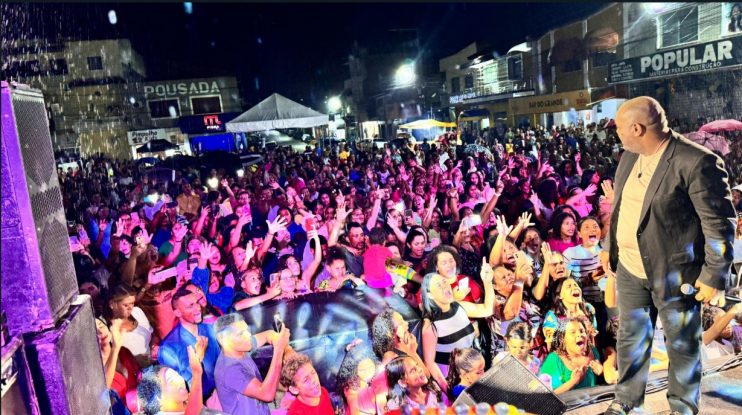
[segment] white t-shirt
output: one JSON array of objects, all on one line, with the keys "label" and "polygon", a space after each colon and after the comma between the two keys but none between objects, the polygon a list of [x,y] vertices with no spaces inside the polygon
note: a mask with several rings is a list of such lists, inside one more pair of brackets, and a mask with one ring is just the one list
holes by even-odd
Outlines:
[{"label": "white t-shirt", "polygon": [[132,331],[124,333],[123,338],[123,346],[127,348],[134,356],[148,356],[150,353],[150,342],[153,331],[153,329],[145,314],[140,308],[135,306],[132,310],[132,316],[138,323],[137,327]]}]

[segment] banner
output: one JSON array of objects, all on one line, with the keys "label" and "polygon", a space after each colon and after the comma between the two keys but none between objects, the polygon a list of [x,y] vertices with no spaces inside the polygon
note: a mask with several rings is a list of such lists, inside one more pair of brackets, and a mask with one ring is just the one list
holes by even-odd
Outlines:
[{"label": "banner", "polygon": [[714,41],[655,53],[650,55],[635,57],[612,63],[610,67],[609,82],[611,84],[671,76],[680,74],[700,72],[714,69],[725,68],[742,65],[742,36],[736,36]]},{"label": "banner", "polygon": [[147,130],[130,131],[127,133],[129,144],[132,146],[139,146],[145,144],[150,141],[156,139],[162,139],[167,140],[168,136],[165,129],[149,129]]},{"label": "banner", "polygon": [[[355,338],[361,339],[370,346],[370,330],[374,317],[388,307],[398,311],[409,324],[409,331],[418,338],[418,351],[421,356],[421,322],[416,312],[397,293],[385,298],[383,291],[360,285],[357,289],[344,289],[334,292],[321,292],[304,295],[291,300],[269,301],[240,311],[253,334],[259,332],[272,329],[274,312],[280,314],[284,323],[291,331],[290,345],[298,352],[307,354],[312,361],[320,379],[320,383],[330,391],[334,391],[337,372],[345,353],[344,347]],[[257,350],[252,356],[261,371],[265,375],[272,359],[272,348],[266,347]]]}]

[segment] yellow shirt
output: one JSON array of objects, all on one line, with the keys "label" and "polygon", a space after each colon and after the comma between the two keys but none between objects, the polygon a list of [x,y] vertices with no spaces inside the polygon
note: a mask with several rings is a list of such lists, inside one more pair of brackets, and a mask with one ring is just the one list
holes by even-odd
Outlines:
[{"label": "yellow shirt", "polygon": [[[667,147],[669,140],[665,141],[653,156],[639,156],[632,169],[624,185],[622,193],[616,235],[616,240],[618,245],[619,261],[629,272],[638,277],[646,279],[647,277],[643,264],[637,238],[637,232],[639,225],[641,212],[647,189],[661,157]],[[641,171],[641,178],[637,177]]]}]

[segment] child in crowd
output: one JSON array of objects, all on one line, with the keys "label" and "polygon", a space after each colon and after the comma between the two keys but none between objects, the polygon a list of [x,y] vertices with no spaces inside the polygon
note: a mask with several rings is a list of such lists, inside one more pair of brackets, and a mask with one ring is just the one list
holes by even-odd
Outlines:
[{"label": "child in crowd", "polygon": [[417,408],[419,409],[431,407],[436,407],[442,398],[441,390],[432,378],[425,375],[425,371],[420,363],[413,358],[402,355],[395,358],[387,364],[386,369],[387,379],[389,390],[387,405],[388,410],[402,409],[403,406],[407,406],[411,409]]},{"label": "child in crowd", "polygon": [[323,387],[320,384],[318,375],[312,363],[306,355],[298,353],[292,353],[285,358],[280,378],[280,383],[284,387],[296,398],[290,406],[286,415],[334,415],[334,411],[328,391]]},{"label": "child in crowd", "polygon": [[451,353],[449,367],[449,372],[446,380],[449,386],[448,396],[451,402],[455,401],[464,390],[478,380],[484,375],[485,361],[481,353],[475,349],[471,348],[467,348],[461,349],[457,348]]},{"label": "child in crowd", "polygon": [[533,373],[538,375],[541,364],[541,360],[531,355],[530,350],[531,350],[533,337],[531,328],[524,322],[513,321],[508,326],[506,332],[506,351],[499,353],[496,357],[496,362],[509,354],[517,359]]}]

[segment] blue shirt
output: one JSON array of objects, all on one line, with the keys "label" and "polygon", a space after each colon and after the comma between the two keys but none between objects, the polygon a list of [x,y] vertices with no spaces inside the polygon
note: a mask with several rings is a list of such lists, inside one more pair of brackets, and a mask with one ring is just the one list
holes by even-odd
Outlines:
[{"label": "blue shirt", "polygon": [[217,360],[215,373],[217,394],[223,409],[226,413],[235,414],[266,415],[270,415],[270,410],[267,404],[256,399],[244,395],[243,393],[251,381],[256,378],[261,384],[263,380],[255,363],[248,352],[242,359],[234,359],[221,354]]},{"label": "blue shirt", "polygon": [[[107,221],[107,225],[103,235],[103,239],[101,243],[100,249],[105,259],[107,259],[111,248],[110,238],[113,221]],[[94,218],[89,221],[90,234],[91,240],[94,244],[97,240],[99,232],[99,225],[97,219]]]},{"label": "blue shirt", "polygon": [[[158,359],[160,363],[175,370],[182,376],[189,386],[192,378],[192,374],[189,363],[187,351],[187,346],[195,346],[197,339],[179,322],[166,337],[162,340],[158,354]],[[220,348],[216,339],[212,324],[202,323],[198,325],[198,335],[207,337],[208,342],[202,363],[203,367],[202,387],[204,398],[208,397],[215,388],[214,373],[215,365],[220,353]]]},{"label": "blue shirt", "polygon": [[224,287],[214,293],[209,293],[210,275],[210,270],[196,267],[193,271],[191,281],[201,289],[205,294],[207,302],[217,308],[223,313],[227,312],[231,306],[234,293],[233,287]]}]

